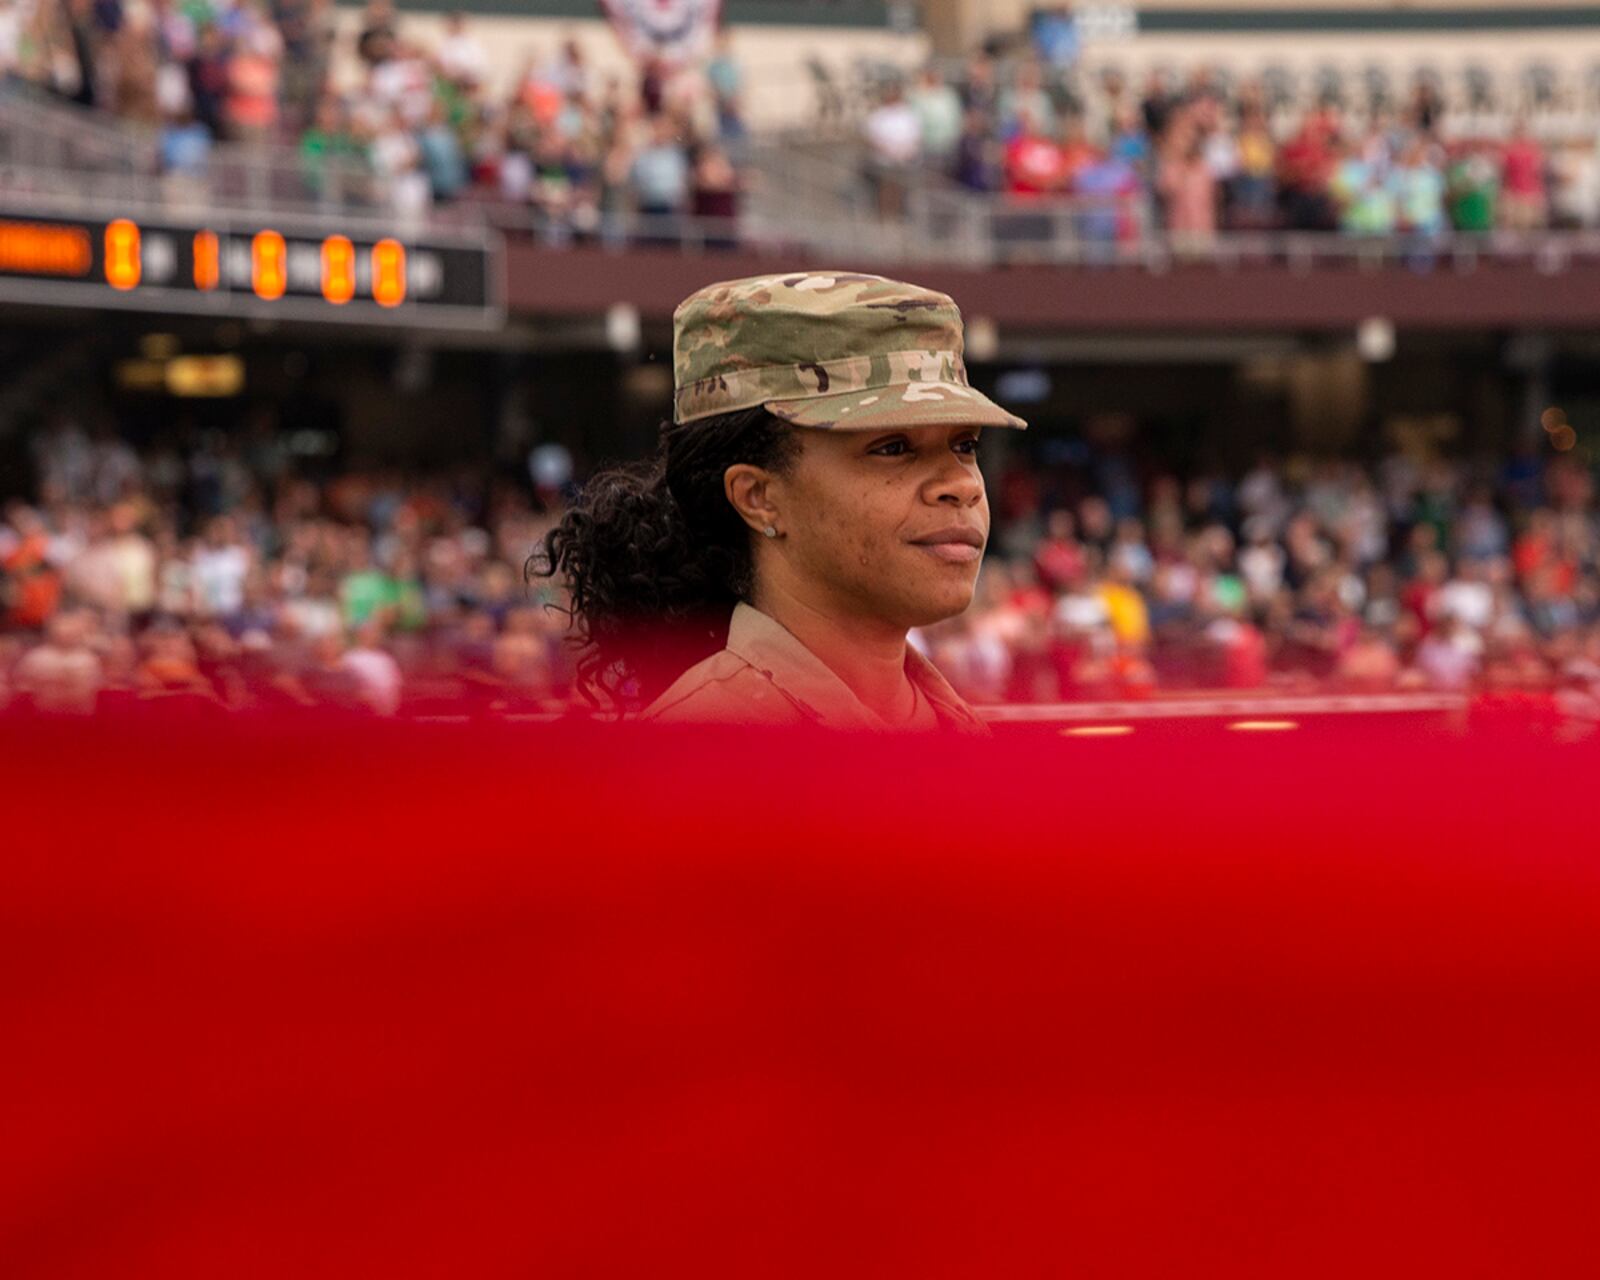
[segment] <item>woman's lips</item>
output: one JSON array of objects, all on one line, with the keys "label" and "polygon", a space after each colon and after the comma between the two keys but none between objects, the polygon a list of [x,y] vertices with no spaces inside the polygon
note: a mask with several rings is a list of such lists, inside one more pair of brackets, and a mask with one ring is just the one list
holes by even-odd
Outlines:
[{"label": "woman's lips", "polygon": [[982,557],[982,548],[963,542],[941,541],[912,544],[947,563],[958,564],[973,563]]}]

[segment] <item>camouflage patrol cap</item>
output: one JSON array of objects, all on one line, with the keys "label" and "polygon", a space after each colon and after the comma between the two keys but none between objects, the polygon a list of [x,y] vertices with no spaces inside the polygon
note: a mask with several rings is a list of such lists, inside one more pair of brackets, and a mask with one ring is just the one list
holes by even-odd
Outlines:
[{"label": "camouflage patrol cap", "polygon": [[963,356],[963,328],[958,306],[945,294],[873,275],[814,271],[720,282],[700,289],[674,311],[675,422],[682,423],[759,405],[794,425],[823,429],[863,430],[953,424],[1023,428],[1026,424],[968,385]]}]

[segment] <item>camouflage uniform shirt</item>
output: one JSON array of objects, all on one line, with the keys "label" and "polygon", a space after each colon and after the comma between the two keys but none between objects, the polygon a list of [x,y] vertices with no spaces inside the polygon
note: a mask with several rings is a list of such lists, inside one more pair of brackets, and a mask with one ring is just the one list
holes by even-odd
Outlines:
[{"label": "camouflage uniform shirt", "polygon": [[920,699],[910,724],[893,727],[864,705],[840,678],[775,619],[742,602],[732,613],[726,647],[688,670],[643,713],[646,721],[674,724],[814,725],[829,728],[875,732],[942,730],[989,737],[988,729],[926,658],[907,646],[905,671]]}]

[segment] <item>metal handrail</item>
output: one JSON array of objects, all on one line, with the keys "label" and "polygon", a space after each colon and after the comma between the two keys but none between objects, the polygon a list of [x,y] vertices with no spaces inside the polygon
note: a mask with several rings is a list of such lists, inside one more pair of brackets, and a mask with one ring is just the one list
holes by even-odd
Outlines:
[{"label": "metal handrail", "polygon": [[155,133],[69,102],[24,81],[0,78],[0,163],[79,170],[86,169],[149,174],[159,170],[159,145]]},{"label": "metal handrail", "polygon": [[[154,131],[71,104],[23,81],[0,81],[0,166],[8,185],[40,192],[85,192],[150,204],[170,201],[187,206],[244,207],[261,212],[390,212],[393,204],[391,186],[368,165],[342,157],[309,158],[297,148],[278,144],[217,143],[210,148],[203,166],[192,172],[163,172],[160,138]],[[441,221],[460,222],[460,214]]]},{"label": "metal handrail", "polygon": [[146,133],[9,83],[0,86],[0,193],[16,198],[164,207],[187,214],[202,210],[258,214],[362,216],[426,228],[493,226],[555,245],[581,240],[605,245],[672,244],[692,252],[738,247],[860,262],[946,261],[976,268],[1010,263],[1133,267],[1160,272],[1180,261],[1209,261],[1224,269],[1256,262],[1282,262],[1298,268],[1329,260],[1376,268],[1395,262],[1468,272],[1483,258],[1525,258],[1552,274],[1574,259],[1600,256],[1600,232],[1456,233],[1429,238],[1403,235],[1373,239],[1333,233],[1224,232],[1197,244],[1159,229],[1145,194],[1027,199],[971,191],[909,171],[896,178],[905,184],[897,217],[880,217],[869,178],[849,155],[783,138],[752,141],[746,148],[750,184],[741,217],[731,220],[609,212],[582,219],[548,214],[534,205],[500,203],[478,191],[414,217],[399,213],[382,181],[363,165],[327,158],[312,172],[305,157],[292,147],[216,146],[203,174],[159,174],[159,145]]}]

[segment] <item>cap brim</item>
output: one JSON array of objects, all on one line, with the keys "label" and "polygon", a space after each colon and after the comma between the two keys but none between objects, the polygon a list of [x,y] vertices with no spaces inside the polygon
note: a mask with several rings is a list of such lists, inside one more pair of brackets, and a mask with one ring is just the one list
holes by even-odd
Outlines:
[{"label": "cap brim", "polygon": [[937,382],[916,382],[833,394],[763,402],[765,408],[777,417],[794,425],[817,429],[860,431],[954,425],[1025,429],[1027,424],[972,388]]}]

